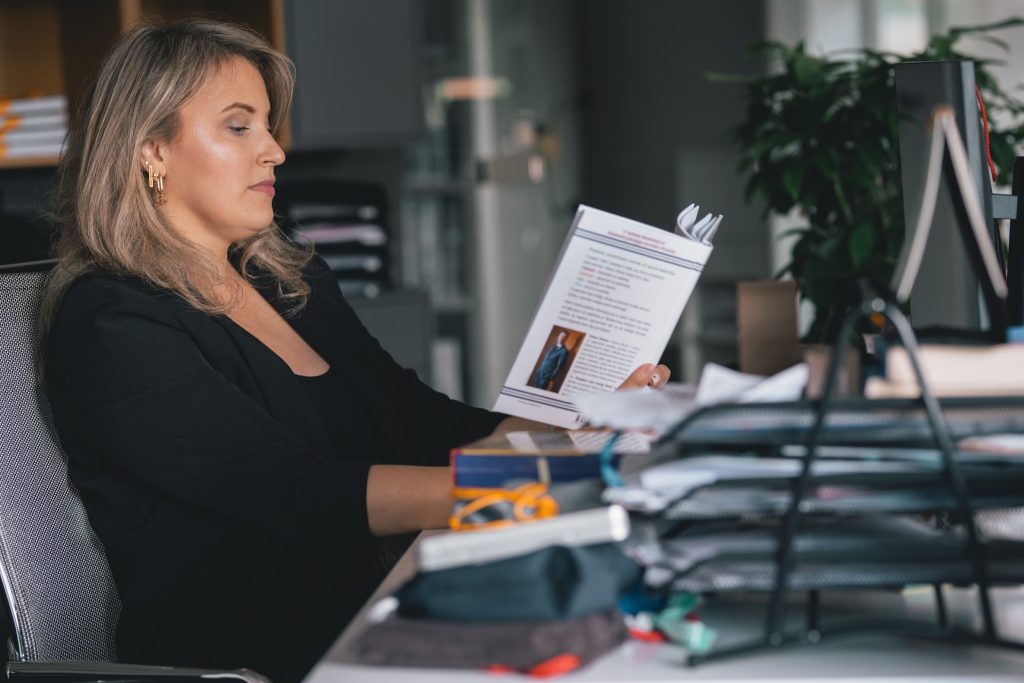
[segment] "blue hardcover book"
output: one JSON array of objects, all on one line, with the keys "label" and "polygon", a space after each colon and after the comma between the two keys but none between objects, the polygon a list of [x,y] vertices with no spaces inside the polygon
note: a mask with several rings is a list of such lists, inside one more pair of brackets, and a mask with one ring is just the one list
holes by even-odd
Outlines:
[{"label": "blue hardcover book", "polygon": [[[451,462],[454,488],[500,488],[511,482],[535,481],[547,483],[558,483],[600,477],[600,454],[612,436],[611,431],[511,432],[486,438],[451,451]],[[613,449],[616,459],[623,454],[642,454],[650,451],[649,438],[640,434],[630,434],[620,438]]]}]

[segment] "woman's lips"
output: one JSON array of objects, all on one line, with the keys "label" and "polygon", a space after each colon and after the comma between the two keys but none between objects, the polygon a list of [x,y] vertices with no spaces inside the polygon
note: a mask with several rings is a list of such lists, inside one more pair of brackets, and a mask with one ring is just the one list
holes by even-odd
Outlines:
[{"label": "woman's lips", "polygon": [[263,193],[272,198],[275,196],[274,180],[268,180],[253,185],[248,189]]}]

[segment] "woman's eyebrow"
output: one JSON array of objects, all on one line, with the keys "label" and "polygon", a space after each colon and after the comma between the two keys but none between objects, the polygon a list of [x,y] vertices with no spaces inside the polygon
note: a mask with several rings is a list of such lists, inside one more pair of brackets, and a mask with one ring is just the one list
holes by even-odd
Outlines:
[{"label": "woman's eyebrow", "polygon": [[240,102],[236,102],[229,105],[220,112],[223,113],[236,108],[244,110],[250,113],[255,114],[255,108],[250,105]]}]

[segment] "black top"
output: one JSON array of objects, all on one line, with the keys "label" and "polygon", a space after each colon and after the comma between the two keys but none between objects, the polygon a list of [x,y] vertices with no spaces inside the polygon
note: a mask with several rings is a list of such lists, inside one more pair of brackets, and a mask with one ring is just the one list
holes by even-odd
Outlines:
[{"label": "black top", "polygon": [[[400,368],[363,327],[342,296],[325,264],[316,258],[305,271],[313,290],[305,308],[288,322],[331,366],[341,405],[330,408],[332,420],[320,419],[325,406],[305,392],[301,381],[277,355],[229,319],[202,314],[173,293],[152,288],[138,280],[99,274],[82,275],[67,291],[50,336],[47,358],[47,387],[57,428],[93,527],[105,546],[124,607],[117,637],[121,661],[212,667],[249,666],[281,682],[296,679],[321,655],[380,580],[376,546],[366,523],[366,477],[372,463],[446,464],[450,448],[488,434],[503,417],[450,400],[422,384],[413,372]],[[280,311],[285,310],[268,281],[260,292]]]},{"label": "black top", "polygon": [[[358,458],[362,454],[373,452],[375,446],[371,439],[373,434],[367,431],[350,429],[353,424],[369,423],[374,418],[358,386],[347,385],[340,374],[332,367],[323,374],[316,376],[295,375],[310,402],[314,407],[336,456],[343,460]],[[338,418],[345,415],[345,419]]]}]

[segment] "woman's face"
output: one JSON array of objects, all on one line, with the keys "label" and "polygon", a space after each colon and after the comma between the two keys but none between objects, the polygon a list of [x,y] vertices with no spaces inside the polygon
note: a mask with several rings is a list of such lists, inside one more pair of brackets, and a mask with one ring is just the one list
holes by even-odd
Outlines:
[{"label": "woman's face", "polygon": [[224,255],[231,244],[266,229],[273,220],[274,170],[286,157],[269,130],[269,100],[263,79],[257,69],[244,58],[235,57],[212,73],[196,95],[185,104],[179,113],[177,133],[171,141],[156,143],[148,148],[157,159],[156,170],[165,172],[164,189],[166,203],[161,207],[172,226],[194,241],[220,255]]}]

